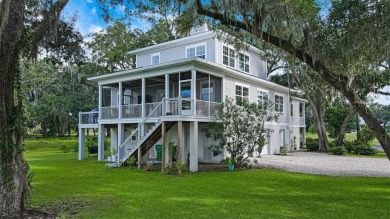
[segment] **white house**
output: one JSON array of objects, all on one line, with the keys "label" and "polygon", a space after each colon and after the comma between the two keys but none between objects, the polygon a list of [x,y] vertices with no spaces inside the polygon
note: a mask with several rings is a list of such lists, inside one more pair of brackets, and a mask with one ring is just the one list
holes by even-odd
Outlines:
[{"label": "white house", "polygon": [[[185,163],[189,162],[190,171],[197,171],[199,162],[217,162],[223,160],[222,156],[214,157],[209,147],[212,140],[205,137],[202,128],[209,122],[215,120],[216,105],[224,100],[224,97],[241,98],[260,103],[270,101],[274,102],[274,110],[280,113],[278,121],[269,122],[265,125],[269,132],[267,144],[262,150],[262,154],[271,154],[278,153],[281,145],[285,144],[297,149],[304,143],[305,130],[304,105],[306,101],[296,97],[289,97],[289,88],[267,81],[267,73],[266,62],[262,57],[262,52],[256,48],[251,46],[246,50],[236,51],[233,46],[226,44],[226,40],[216,37],[216,33],[212,31],[207,31],[207,26],[192,30],[190,36],[129,52],[136,56],[136,68],[129,70],[93,77],[88,79],[99,83],[99,101],[98,112],[79,113],[79,160],[84,159],[85,128],[98,128],[98,161],[108,161],[104,156],[105,131],[110,128],[111,136],[111,149],[115,154],[112,160],[117,166],[134,154],[140,161],[156,160],[155,145],[173,141],[181,148],[179,158]],[[162,156],[169,156],[166,149]]]}]

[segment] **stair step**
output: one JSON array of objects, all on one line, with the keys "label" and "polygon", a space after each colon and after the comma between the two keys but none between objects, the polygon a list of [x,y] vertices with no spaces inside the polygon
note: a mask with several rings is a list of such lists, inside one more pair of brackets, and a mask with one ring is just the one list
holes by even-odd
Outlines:
[{"label": "stair step", "polygon": [[118,167],[118,164],[116,163],[106,163],[105,166],[110,167]]}]

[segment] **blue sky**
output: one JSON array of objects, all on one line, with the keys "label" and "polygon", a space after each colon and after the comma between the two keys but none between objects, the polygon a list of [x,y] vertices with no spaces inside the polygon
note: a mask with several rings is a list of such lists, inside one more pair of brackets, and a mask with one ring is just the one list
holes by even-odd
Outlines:
[{"label": "blue sky", "polygon": [[70,0],[63,12],[63,16],[68,17],[73,16],[71,15],[77,14],[78,18],[76,24],[77,29],[81,32],[81,34],[85,36],[90,33],[94,33],[104,29],[107,25],[102,19],[99,15],[99,9],[96,3],[92,0]]}]

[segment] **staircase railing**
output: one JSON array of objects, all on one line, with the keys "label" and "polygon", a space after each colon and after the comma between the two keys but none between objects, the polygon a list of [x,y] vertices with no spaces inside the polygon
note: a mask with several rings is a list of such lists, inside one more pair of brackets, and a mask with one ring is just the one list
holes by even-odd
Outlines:
[{"label": "staircase railing", "polygon": [[[145,124],[163,104],[165,102],[164,98],[162,101],[157,104],[149,114],[149,115],[142,120],[139,124],[137,128],[130,134],[130,136],[123,141],[123,143],[118,146],[117,163],[118,166],[123,162],[130,157],[133,152],[139,147],[148,136],[146,135],[150,135],[158,126],[161,122],[161,118],[158,117],[158,122],[151,128],[154,129],[150,132],[145,131],[144,126]],[[131,143],[129,148],[127,148],[129,150],[128,153],[125,153],[126,149],[126,144],[128,144],[131,139],[135,139],[133,138],[136,137],[137,141]],[[143,132],[141,132],[141,128],[143,128]],[[123,154],[123,156],[120,155]]]}]

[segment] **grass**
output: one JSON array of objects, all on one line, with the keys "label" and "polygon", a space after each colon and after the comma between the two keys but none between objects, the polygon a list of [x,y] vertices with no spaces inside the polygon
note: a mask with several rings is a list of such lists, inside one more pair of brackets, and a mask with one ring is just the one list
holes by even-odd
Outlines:
[{"label": "grass", "polygon": [[[346,133],[345,136],[345,141],[353,141],[357,139],[356,134],[357,136],[356,132],[354,133]],[[318,139],[318,135],[315,133],[306,132],[306,138]],[[370,146],[375,146],[380,145],[377,139],[375,138],[374,140],[370,142]],[[332,138],[328,136],[328,141],[334,141],[337,139]]]},{"label": "grass", "polygon": [[[262,169],[230,172],[226,171],[202,173],[186,173],[185,177],[163,175],[157,171],[145,172],[137,169],[119,168],[111,169],[106,167],[93,156],[81,162],[77,160],[77,154],[73,152],[64,153],[59,150],[61,143],[57,146],[41,149],[31,146],[34,150],[26,150],[25,156],[35,176],[33,181],[34,191],[31,202],[32,206],[40,206],[49,210],[56,210],[63,216],[74,216],[78,218],[228,218],[363,218],[383,218],[388,216],[390,212],[388,205],[390,198],[390,178],[334,177],[309,175]],[[35,145],[27,140],[26,144]]]}]

